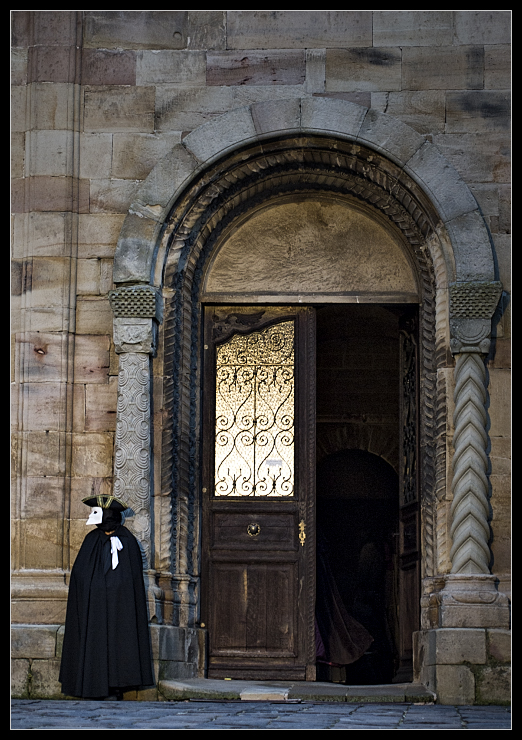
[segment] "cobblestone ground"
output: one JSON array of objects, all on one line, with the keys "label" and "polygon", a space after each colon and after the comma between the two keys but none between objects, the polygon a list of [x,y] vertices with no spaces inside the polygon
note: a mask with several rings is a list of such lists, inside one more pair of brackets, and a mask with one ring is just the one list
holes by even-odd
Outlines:
[{"label": "cobblestone ground", "polygon": [[305,702],[293,703],[229,701],[132,702],[11,700],[11,729],[275,729],[511,729],[511,712],[509,707],[497,706],[454,706],[402,704],[355,704],[336,702]]}]

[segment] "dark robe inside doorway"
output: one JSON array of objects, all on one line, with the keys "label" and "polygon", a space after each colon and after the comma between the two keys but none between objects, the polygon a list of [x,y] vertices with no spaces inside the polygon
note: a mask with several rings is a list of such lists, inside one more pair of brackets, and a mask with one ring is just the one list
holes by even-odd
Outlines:
[{"label": "dark robe inside doorway", "polygon": [[112,534],[118,537],[123,547],[118,553],[118,565],[113,569],[111,565],[111,537],[100,529],[91,530],[85,538],[71,572],[60,675],[63,694],[82,698],[104,698],[121,691],[154,685],[141,551],[137,540],[129,530],[120,524]]}]

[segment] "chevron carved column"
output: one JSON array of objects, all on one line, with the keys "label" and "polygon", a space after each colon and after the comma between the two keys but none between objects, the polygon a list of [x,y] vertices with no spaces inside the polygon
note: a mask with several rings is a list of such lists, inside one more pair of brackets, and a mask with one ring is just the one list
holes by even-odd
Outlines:
[{"label": "chevron carved column", "polygon": [[474,627],[505,626],[508,619],[507,598],[496,590],[495,579],[490,572],[490,548],[488,457],[487,375],[484,359],[490,349],[491,319],[499,300],[502,288],[499,282],[453,284],[450,288],[450,313],[451,351],[456,358],[455,375],[454,448],[452,490],[451,527],[452,547],[450,553],[452,568],[441,596],[440,627]]}]

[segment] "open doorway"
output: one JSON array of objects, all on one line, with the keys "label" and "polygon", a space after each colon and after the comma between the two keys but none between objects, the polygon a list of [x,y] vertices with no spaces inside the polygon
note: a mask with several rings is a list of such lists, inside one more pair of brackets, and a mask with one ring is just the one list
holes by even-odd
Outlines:
[{"label": "open doorway", "polygon": [[[317,469],[317,571],[316,610],[319,632],[324,638],[324,656],[318,656],[318,680],[332,680],[361,685],[392,683],[398,659],[397,590],[398,477],[393,468],[381,458],[362,450],[343,450],[326,457]],[[348,652],[342,650],[343,637],[351,645]],[[343,622],[349,634],[343,635]]]},{"label": "open doorway", "polygon": [[317,310],[317,568],[316,607],[317,679],[363,685],[393,682],[404,662],[404,626],[400,621],[406,611],[403,602],[417,599],[417,593],[405,593],[401,536],[401,468],[404,464],[401,442],[401,428],[404,405],[401,398],[401,330],[405,316],[415,315],[414,307],[362,305],[326,305]]}]

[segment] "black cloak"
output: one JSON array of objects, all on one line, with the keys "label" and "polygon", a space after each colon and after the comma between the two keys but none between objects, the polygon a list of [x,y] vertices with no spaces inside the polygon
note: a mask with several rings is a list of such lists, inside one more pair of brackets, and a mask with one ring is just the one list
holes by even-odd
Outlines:
[{"label": "black cloak", "polygon": [[154,685],[148,619],[143,576],[142,556],[139,545],[133,534],[120,524],[112,534],[120,539],[123,549],[118,552],[118,566],[112,570],[110,536],[98,528],[89,532],[83,542],[71,572],[60,673],[59,677],[64,695],[88,698],[103,698],[111,695],[115,691]]}]

